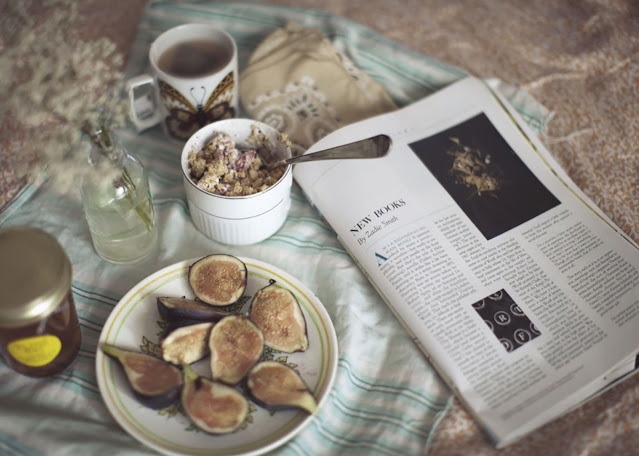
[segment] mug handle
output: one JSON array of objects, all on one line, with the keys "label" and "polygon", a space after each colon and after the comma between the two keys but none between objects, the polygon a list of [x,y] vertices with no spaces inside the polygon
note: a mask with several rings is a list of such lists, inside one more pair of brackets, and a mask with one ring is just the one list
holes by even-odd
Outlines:
[{"label": "mug handle", "polygon": [[129,101],[131,118],[139,133],[160,123],[162,119],[162,115],[156,94],[156,90],[154,80],[150,75],[144,74],[127,80],[127,90]]}]

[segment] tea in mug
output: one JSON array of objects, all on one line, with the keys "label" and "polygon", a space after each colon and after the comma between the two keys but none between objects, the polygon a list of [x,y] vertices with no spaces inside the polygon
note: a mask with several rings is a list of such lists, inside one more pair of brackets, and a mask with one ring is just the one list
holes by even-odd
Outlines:
[{"label": "tea in mug", "polygon": [[192,78],[204,76],[215,73],[223,68],[232,59],[232,50],[223,43],[205,39],[198,39],[180,42],[166,49],[160,56],[158,60],[158,67],[164,72],[176,77]]}]

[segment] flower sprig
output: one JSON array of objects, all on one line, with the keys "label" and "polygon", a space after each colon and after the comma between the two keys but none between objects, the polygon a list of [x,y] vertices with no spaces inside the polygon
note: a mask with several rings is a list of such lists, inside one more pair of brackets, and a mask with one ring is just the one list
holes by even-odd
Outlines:
[{"label": "flower sprig", "polygon": [[92,177],[96,176],[101,176],[103,180],[102,184],[111,185],[115,188],[125,188],[124,197],[135,212],[146,228],[147,232],[151,232],[153,228],[154,223],[152,215],[147,212],[146,208],[136,203],[135,197],[137,188],[126,167],[119,162],[123,159],[124,150],[120,148],[119,142],[113,142],[112,133],[106,123],[103,121],[97,126],[88,121],[83,124],[82,130],[89,139],[91,144],[93,154],[89,156],[93,166],[100,171],[92,173]]},{"label": "flower sprig", "polygon": [[26,176],[30,181],[38,183],[47,177],[59,192],[69,191],[88,172],[87,145],[83,140],[84,126],[107,124],[114,130],[128,121],[128,105],[121,88],[123,59],[114,42],[106,38],[83,40],[74,24],[80,19],[77,2],[73,0],[51,0],[41,1],[25,0],[5,3],[0,19],[0,73],[6,76],[0,79],[0,137],[4,138],[2,147],[8,150],[18,174]]}]

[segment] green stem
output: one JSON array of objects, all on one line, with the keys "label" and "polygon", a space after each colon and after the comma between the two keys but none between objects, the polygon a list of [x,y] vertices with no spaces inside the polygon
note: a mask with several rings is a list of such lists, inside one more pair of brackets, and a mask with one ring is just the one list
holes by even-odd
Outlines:
[{"label": "green stem", "polygon": [[[146,227],[147,233],[153,229],[153,221],[146,212],[144,206],[134,206],[134,192],[138,189],[124,166],[122,168],[123,172],[120,180],[127,189],[126,196],[132,208],[134,208],[138,216]],[[88,121],[83,127],[83,132],[87,134],[93,143],[104,152],[109,159],[114,160],[114,157],[108,152],[114,147],[105,124],[102,122],[100,129],[96,131]],[[113,184],[118,185],[117,179]]]},{"label": "green stem", "polygon": [[145,206],[141,205],[134,206],[134,193],[137,189],[136,185],[131,178],[126,168],[123,168],[122,181],[124,185],[127,189],[126,197],[131,205],[135,210],[138,216],[144,224],[148,233],[153,228],[151,219],[145,210]]}]

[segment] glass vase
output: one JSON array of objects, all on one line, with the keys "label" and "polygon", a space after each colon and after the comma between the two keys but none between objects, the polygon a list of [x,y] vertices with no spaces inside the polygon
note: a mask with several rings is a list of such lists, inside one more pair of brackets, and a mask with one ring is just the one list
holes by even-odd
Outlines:
[{"label": "glass vase", "polygon": [[89,159],[91,170],[82,182],[81,192],[84,210],[95,250],[100,257],[112,263],[131,263],[140,260],[150,253],[157,238],[154,210],[147,175],[143,166],[137,158],[127,151],[115,135],[99,131],[93,135]]}]

